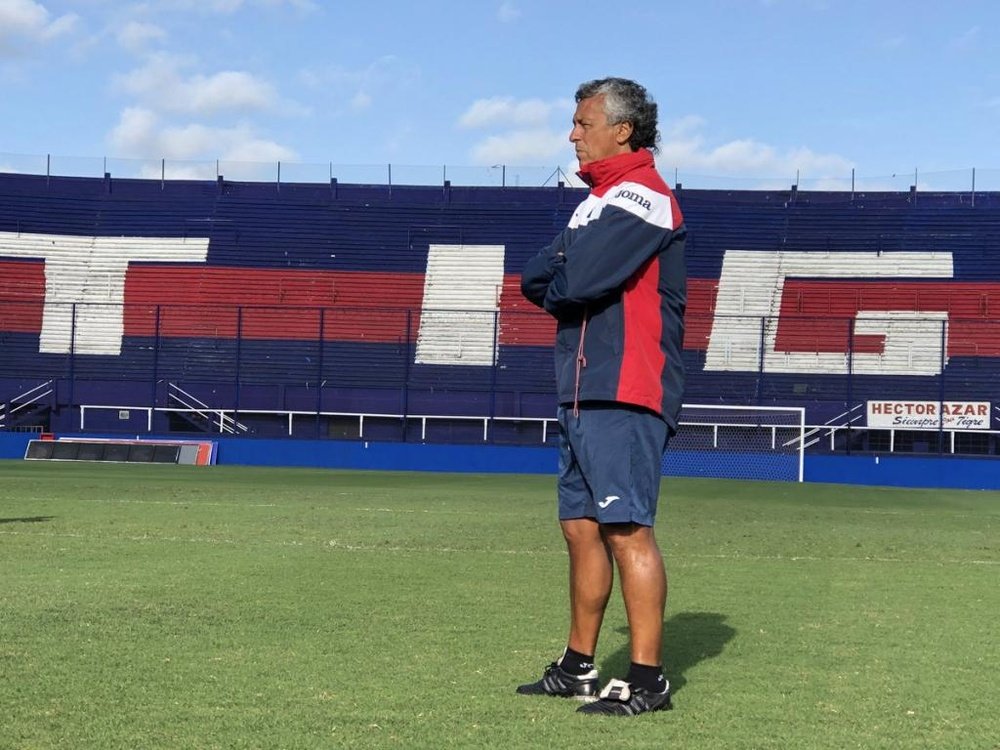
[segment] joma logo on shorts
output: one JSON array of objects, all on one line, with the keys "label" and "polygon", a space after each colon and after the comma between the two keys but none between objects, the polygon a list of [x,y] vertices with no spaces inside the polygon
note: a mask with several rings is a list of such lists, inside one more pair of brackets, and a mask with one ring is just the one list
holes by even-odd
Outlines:
[{"label": "joma logo on shorts", "polygon": [[615,196],[615,198],[624,198],[635,202],[647,211],[652,209],[651,202],[646,198],[640,194],[629,190],[623,189],[618,192]]}]

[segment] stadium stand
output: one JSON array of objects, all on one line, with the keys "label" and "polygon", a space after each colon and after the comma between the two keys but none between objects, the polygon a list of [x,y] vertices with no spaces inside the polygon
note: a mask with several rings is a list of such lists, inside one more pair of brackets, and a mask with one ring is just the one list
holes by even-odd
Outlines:
[{"label": "stadium stand", "polygon": [[[584,192],[562,186],[546,188],[289,184],[103,179],[0,174],[0,429],[35,427],[46,431],[295,436],[365,439],[534,443],[552,440],[551,321],[519,295],[518,278],[523,263],[561,229]],[[996,453],[994,392],[1000,361],[1000,194],[811,192],[679,190],[688,229],[689,297],[685,346],[689,403],[805,408],[813,450],[872,450],[890,440],[893,450]]]}]

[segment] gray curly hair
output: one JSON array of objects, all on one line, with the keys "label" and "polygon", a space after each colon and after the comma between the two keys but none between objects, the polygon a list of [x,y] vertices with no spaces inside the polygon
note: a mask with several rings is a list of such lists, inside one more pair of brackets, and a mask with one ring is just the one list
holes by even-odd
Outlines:
[{"label": "gray curly hair", "polygon": [[580,85],[575,95],[576,102],[599,95],[604,95],[604,110],[610,125],[626,122],[632,123],[633,131],[628,142],[633,151],[644,147],[656,153],[660,137],[657,127],[658,106],[644,87],[636,82],[628,79],[611,77],[589,81]]}]

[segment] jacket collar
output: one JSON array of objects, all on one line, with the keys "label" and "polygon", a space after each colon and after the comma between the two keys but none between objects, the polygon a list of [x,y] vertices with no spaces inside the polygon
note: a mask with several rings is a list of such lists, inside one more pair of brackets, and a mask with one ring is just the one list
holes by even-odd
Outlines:
[{"label": "jacket collar", "polygon": [[599,188],[604,185],[613,184],[624,175],[638,168],[655,166],[652,153],[648,149],[642,148],[636,151],[613,156],[592,162],[582,167],[576,174],[591,188]]}]

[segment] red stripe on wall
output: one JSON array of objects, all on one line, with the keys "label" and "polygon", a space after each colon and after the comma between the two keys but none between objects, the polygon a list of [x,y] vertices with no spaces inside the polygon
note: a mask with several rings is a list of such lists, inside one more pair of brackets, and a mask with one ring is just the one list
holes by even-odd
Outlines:
[{"label": "red stripe on wall", "polygon": [[243,268],[146,265],[133,264],[126,275],[126,299],[129,303],[156,304],[212,303],[228,305],[318,306],[367,307],[421,307],[424,279],[423,274],[282,269],[251,269]]},{"label": "red stripe on wall", "polygon": [[[130,267],[126,276],[125,334],[131,336],[153,336],[159,305],[161,335],[172,337],[233,337],[240,325],[246,336],[268,338],[315,339],[320,321],[316,311],[305,311],[289,325],[286,307],[333,307],[324,314],[324,339],[380,342],[402,340],[409,324],[416,328],[422,301],[424,274],[228,268],[179,265],[136,264]],[[0,261],[0,295],[6,300],[0,307],[0,331],[37,334],[41,329],[45,291],[44,263],[40,261],[4,261]],[[555,342],[555,319],[520,295],[520,274],[505,274],[501,293],[500,344],[507,346],[550,346]],[[707,349],[717,279],[690,279],[685,348]],[[238,320],[235,308],[244,305],[243,320]],[[267,305],[271,310],[249,309]]]},{"label": "red stripe on wall", "polygon": [[718,279],[689,278],[687,282],[687,301],[685,319],[684,349],[702,351],[707,350],[712,327],[718,284]]},{"label": "red stripe on wall", "polygon": [[[159,330],[163,336],[232,338],[239,334],[246,338],[299,340],[318,338],[321,324],[323,340],[391,342],[412,340],[419,323],[424,277],[420,274],[332,271],[136,265],[127,271],[125,293],[126,305],[125,332],[127,336],[150,336],[155,333],[159,306]],[[298,315],[289,315],[290,308],[303,308]]]},{"label": "red stripe on wall", "polygon": [[0,261],[0,299],[6,300],[0,306],[0,331],[19,333],[39,333],[42,325],[43,307],[45,288],[44,263],[40,261],[6,261]]},{"label": "red stripe on wall", "polygon": [[[776,351],[803,352],[847,352],[851,337],[851,321],[861,311],[873,313],[893,311],[946,312],[949,316],[947,331],[949,356],[1000,356],[1000,283],[957,283],[953,281],[923,281],[901,282],[840,280],[810,280],[788,279],[785,283],[775,344]],[[875,335],[853,335],[854,350],[863,353],[879,353],[883,351],[884,337]]]},{"label": "red stripe on wall", "polygon": [[[415,340],[423,294],[424,274],[282,269],[255,269],[178,265],[134,264],[126,275],[125,335],[152,336],[156,326],[156,307],[160,306],[160,335],[182,337],[234,337],[239,329],[247,338],[316,339],[321,321],[317,307],[329,308],[322,314],[323,340],[390,342]],[[1000,356],[1000,283],[939,281],[829,280],[786,279],[782,300],[781,319],[776,342],[779,351],[842,352],[848,347],[849,326],[831,319],[853,319],[859,311],[902,310],[949,312],[948,349],[949,356]],[[44,262],[0,259],[0,331],[37,334],[41,329],[45,291]],[[521,296],[519,274],[505,274],[501,298],[500,343],[507,346],[552,346],[556,321]],[[707,350],[716,300],[718,279],[689,278],[684,349]],[[854,346],[860,352],[880,352],[881,336],[855,337]],[[303,308],[301,315],[289,317],[288,308]],[[240,320],[234,307],[245,306]]]},{"label": "red stripe on wall", "polygon": [[505,274],[501,294],[501,307],[499,341],[501,345],[522,346],[550,346],[554,344],[556,327],[555,320],[547,313],[524,298],[520,290],[520,274]]}]

